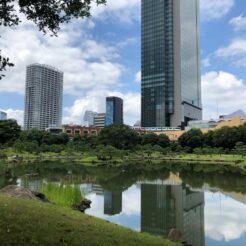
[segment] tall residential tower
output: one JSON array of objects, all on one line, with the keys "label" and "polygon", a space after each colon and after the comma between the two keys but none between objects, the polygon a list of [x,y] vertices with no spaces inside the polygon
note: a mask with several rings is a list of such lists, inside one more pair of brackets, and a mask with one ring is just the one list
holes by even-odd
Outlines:
[{"label": "tall residential tower", "polygon": [[189,120],[200,120],[202,116],[201,89],[200,68],[200,45],[199,22],[199,0],[142,0],[142,48],[141,52],[142,62],[141,69],[142,73],[141,92],[141,123],[142,127],[182,127],[186,125]]},{"label": "tall residential tower", "polygon": [[62,111],[63,89],[63,73],[56,69],[47,65],[35,64],[27,66],[26,77],[25,107],[24,125],[24,129],[30,129],[34,128],[44,130],[49,127],[56,126],[56,127],[61,125],[62,117]]}]

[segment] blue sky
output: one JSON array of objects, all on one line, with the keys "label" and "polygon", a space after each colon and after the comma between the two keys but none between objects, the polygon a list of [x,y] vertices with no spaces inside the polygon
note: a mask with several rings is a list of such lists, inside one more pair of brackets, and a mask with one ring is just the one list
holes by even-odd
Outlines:
[{"label": "blue sky", "polygon": [[[44,63],[58,68],[64,72],[64,98],[63,123],[82,123],[83,115],[86,109],[101,112],[105,111],[105,96],[114,95],[122,97],[125,103],[124,114],[126,123],[132,124],[140,118],[140,0],[109,0],[106,7],[93,7],[93,17],[86,20],[75,20],[68,24],[63,26],[58,37],[43,36],[33,24],[22,18],[22,24],[14,29],[0,28],[1,37],[0,42],[1,49],[15,62],[16,66],[6,72],[6,78],[0,81],[0,109],[6,110],[10,118],[16,118],[21,124],[23,117],[25,77],[25,66],[32,63]],[[238,109],[246,110],[246,76],[245,72],[246,64],[246,7],[245,0],[200,0],[201,14],[201,64],[203,105],[204,109],[204,119],[217,118],[217,106],[219,114],[226,114]]]}]

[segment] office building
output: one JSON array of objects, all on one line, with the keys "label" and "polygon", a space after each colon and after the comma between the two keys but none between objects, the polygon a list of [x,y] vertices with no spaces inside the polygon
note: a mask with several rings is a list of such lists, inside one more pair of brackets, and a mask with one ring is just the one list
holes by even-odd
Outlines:
[{"label": "office building", "polygon": [[47,65],[33,64],[28,66],[27,65],[26,76],[25,106],[24,129],[30,129],[35,128],[40,130],[44,130],[49,127],[60,126],[62,119],[62,111],[63,89],[63,73],[56,69]]},{"label": "office building", "polygon": [[6,113],[2,111],[0,111],[0,120],[7,120],[7,113]]},{"label": "office building", "polygon": [[121,98],[115,97],[107,97],[106,100],[106,126],[113,124],[123,124],[123,101]]},{"label": "office building", "polygon": [[99,128],[104,128],[105,126],[105,113],[98,113],[98,114],[94,116],[94,127]]},{"label": "office building", "polygon": [[142,41],[141,60],[142,58],[141,69],[142,73],[141,82],[141,127],[184,127],[189,120],[202,120],[201,90],[200,67],[200,49],[199,20],[199,0],[142,0],[142,32],[141,37]]},{"label": "office building", "polygon": [[85,111],[84,117],[83,121],[84,119],[84,124],[88,127],[90,127],[94,125],[94,118],[97,114],[97,112],[89,111]]}]

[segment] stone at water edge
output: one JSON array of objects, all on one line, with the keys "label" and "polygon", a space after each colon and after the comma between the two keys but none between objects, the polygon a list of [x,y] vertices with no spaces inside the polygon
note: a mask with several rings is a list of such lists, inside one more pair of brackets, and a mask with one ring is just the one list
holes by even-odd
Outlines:
[{"label": "stone at water edge", "polygon": [[19,186],[13,185],[9,185],[0,190],[0,193],[3,193],[8,195],[12,197],[20,198],[25,199],[36,200],[44,202],[49,202],[45,195],[41,193],[32,191],[28,189]]},{"label": "stone at water edge", "polygon": [[88,199],[84,199],[82,202],[82,204],[84,204],[86,206],[91,206],[89,205],[93,202],[92,201]]},{"label": "stone at water edge", "polygon": [[76,210],[80,210],[79,211],[84,213],[86,209],[90,208],[91,201],[87,199],[84,199],[81,203],[72,205],[72,208]]}]

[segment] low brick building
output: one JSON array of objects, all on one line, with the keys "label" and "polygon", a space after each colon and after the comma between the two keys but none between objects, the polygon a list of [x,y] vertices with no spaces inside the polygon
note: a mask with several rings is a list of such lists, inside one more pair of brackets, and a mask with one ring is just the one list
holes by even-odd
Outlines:
[{"label": "low brick building", "polygon": [[67,134],[72,137],[78,134],[81,135],[99,135],[100,131],[102,130],[101,128],[89,127],[82,126],[76,125],[63,125],[63,132]]}]

